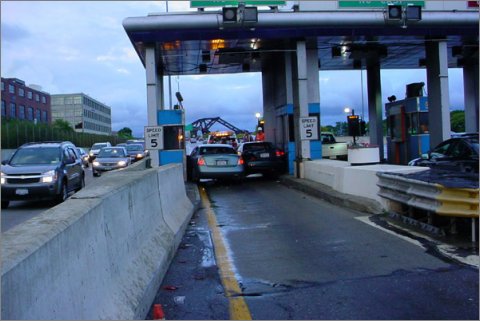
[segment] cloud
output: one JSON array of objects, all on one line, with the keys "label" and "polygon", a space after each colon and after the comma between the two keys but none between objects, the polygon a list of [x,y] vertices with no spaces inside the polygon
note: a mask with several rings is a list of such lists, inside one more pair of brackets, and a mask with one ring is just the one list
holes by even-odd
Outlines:
[{"label": "cloud", "polygon": [[31,36],[30,32],[28,30],[17,25],[13,25],[6,23],[2,23],[1,26],[1,32],[2,42],[17,42],[22,40],[27,39]]}]

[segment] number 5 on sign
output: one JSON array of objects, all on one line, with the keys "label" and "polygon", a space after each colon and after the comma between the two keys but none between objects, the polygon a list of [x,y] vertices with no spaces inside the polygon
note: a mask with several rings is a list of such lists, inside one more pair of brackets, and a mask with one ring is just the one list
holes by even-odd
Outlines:
[{"label": "number 5 on sign", "polygon": [[145,148],[148,150],[160,150],[164,149],[163,146],[163,127],[161,126],[145,126],[144,131],[145,144]]},{"label": "number 5 on sign", "polygon": [[316,117],[302,117],[304,118],[300,118],[300,135],[301,140],[318,140],[318,118]]}]

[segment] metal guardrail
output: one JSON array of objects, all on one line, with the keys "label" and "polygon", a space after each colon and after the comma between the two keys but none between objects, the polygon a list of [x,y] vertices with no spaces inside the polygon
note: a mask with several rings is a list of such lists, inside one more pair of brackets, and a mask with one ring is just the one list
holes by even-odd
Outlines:
[{"label": "metal guardrail", "polygon": [[398,202],[406,205],[436,213],[437,215],[457,217],[475,218],[479,218],[479,190],[471,188],[448,188],[441,185],[408,178],[393,174],[379,172],[377,175],[379,178],[377,185],[380,189],[378,195],[384,198]]},{"label": "metal guardrail", "polygon": [[409,178],[396,174],[377,172],[379,179],[377,185],[380,189],[378,195],[386,199],[406,205],[415,208],[421,209],[441,216],[445,216],[454,218],[458,217],[471,219],[471,238],[472,242],[476,242],[476,221],[479,217],[479,188],[449,188],[437,183],[432,183]]}]

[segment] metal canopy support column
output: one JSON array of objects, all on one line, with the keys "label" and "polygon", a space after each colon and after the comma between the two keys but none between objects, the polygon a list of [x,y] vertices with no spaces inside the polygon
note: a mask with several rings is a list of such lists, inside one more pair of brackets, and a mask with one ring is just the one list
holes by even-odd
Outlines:
[{"label": "metal canopy support column", "polygon": [[471,59],[473,60],[466,62],[463,68],[464,91],[465,117],[465,132],[479,132],[479,64],[478,59]]},{"label": "metal canopy support column", "polygon": [[383,129],[382,122],[383,109],[381,91],[381,83],[380,62],[378,56],[372,57],[367,60],[367,85],[368,101],[369,123],[369,129],[370,143],[373,144],[378,145],[379,151],[379,158],[380,160],[384,159]]},{"label": "metal canopy support column", "polygon": [[[163,75],[158,74],[156,50],[154,46],[147,46],[145,59],[146,73],[147,97],[147,118],[148,126],[156,126],[159,124],[158,119],[158,110],[163,108]],[[159,155],[158,151],[150,151],[151,165],[153,166],[159,166]]]},{"label": "metal canopy support column", "polygon": [[450,137],[451,128],[450,123],[449,98],[448,75],[448,57],[447,42],[440,40],[427,40],[426,45],[426,49],[428,97],[429,119],[430,147],[432,148]]},{"label": "metal canopy support column", "polygon": [[310,158],[310,142],[307,140],[301,140],[300,127],[300,117],[308,117],[309,113],[308,108],[308,86],[307,63],[307,59],[306,40],[299,40],[296,44],[296,53],[294,61],[293,72],[294,80],[293,78],[294,117],[295,131],[296,153],[296,173],[298,178],[302,178],[303,166],[302,161]]}]

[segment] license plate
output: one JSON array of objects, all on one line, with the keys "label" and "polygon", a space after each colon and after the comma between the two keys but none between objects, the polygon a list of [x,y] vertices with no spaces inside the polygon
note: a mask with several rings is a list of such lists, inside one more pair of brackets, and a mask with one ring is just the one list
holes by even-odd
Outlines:
[{"label": "license plate", "polygon": [[260,158],[268,158],[270,156],[269,153],[261,153],[260,156]]},{"label": "license plate", "polygon": [[225,160],[217,160],[216,163],[217,166],[225,166],[227,165],[227,161]]},{"label": "license plate", "polygon": [[16,192],[14,192],[18,195],[27,195],[29,193],[28,189],[16,189]]}]

